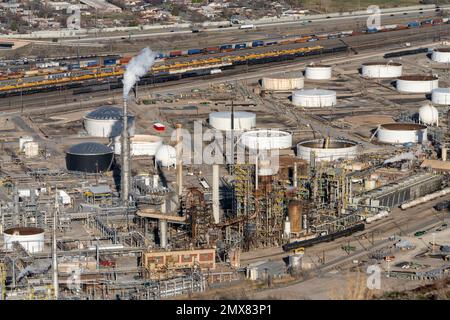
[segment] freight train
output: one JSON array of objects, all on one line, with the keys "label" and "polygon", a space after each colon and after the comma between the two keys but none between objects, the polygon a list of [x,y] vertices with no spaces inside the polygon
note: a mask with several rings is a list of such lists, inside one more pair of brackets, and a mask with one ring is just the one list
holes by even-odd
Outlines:
[{"label": "freight train", "polygon": [[328,242],[343,237],[347,236],[360,231],[364,231],[365,227],[364,223],[361,223],[340,231],[334,233],[316,237],[311,239],[299,241],[288,243],[282,246],[282,249],[286,252],[303,247],[307,247],[323,242]]},{"label": "freight train", "polygon": [[[184,62],[155,66],[150,69],[148,74],[144,77],[145,83],[155,83],[169,81],[186,77],[210,74],[211,70],[224,69],[243,64],[252,64],[272,62],[287,60],[306,55],[323,54],[347,50],[346,46],[337,47],[325,49],[319,46],[281,50],[277,50],[261,53],[251,53],[240,55],[234,55]],[[56,73],[4,80],[0,80],[0,95],[26,93],[29,89],[33,89],[39,87],[59,86],[92,80],[97,80],[103,82],[119,78],[123,75],[125,69],[122,65],[120,66],[91,68],[87,69],[74,69]]]}]

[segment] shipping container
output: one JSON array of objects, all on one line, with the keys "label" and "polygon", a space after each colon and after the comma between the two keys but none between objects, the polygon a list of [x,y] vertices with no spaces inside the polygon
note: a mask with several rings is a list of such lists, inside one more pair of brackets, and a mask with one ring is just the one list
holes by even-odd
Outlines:
[{"label": "shipping container", "polygon": [[240,44],[235,44],[234,47],[236,49],[242,49],[246,48],[246,44],[244,43]]},{"label": "shipping container", "polygon": [[127,64],[131,59],[131,57],[122,57],[120,60],[120,64]]},{"label": "shipping container", "polygon": [[408,25],[409,28],[415,28],[420,26],[420,23],[416,21],[412,21],[414,22],[409,22]]},{"label": "shipping container", "polygon": [[223,45],[221,45],[220,48],[221,52],[222,51],[232,50],[233,49],[233,45],[227,44]]},{"label": "shipping container", "polygon": [[433,19],[433,22],[431,23],[435,24],[439,24],[443,23],[443,19]]},{"label": "shipping container", "polygon": [[115,65],[117,63],[117,59],[115,58],[107,58],[109,59],[104,59],[103,64],[104,66]]},{"label": "shipping container", "polygon": [[275,45],[279,43],[276,41],[269,41],[271,42],[266,42],[265,45],[267,46],[271,45]]},{"label": "shipping container", "polygon": [[205,52],[210,53],[215,53],[220,51],[220,48],[218,47],[207,47],[206,49],[205,47]]}]

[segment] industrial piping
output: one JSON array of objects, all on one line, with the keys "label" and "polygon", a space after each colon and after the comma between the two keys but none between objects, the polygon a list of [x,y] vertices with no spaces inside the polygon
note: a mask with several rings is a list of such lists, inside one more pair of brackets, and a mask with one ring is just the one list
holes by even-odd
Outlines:
[{"label": "industrial piping", "polygon": [[412,201],[405,203],[400,206],[402,210],[404,210],[423,203],[430,201],[450,193],[450,186],[446,188],[441,190],[424,196]]}]

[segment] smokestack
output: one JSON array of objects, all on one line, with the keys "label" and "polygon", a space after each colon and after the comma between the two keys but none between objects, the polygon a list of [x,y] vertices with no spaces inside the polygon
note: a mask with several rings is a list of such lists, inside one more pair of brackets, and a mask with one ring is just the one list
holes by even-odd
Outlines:
[{"label": "smokestack", "polygon": [[182,195],[183,188],[183,184],[182,167],[183,166],[182,159],[182,148],[181,135],[181,131],[182,125],[180,124],[176,124],[176,153],[177,163],[176,174],[177,180],[176,178],[177,186],[177,192],[178,196]]},{"label": "smokestack", "polygon": [[130,159],[129,144],[128,121],[128,112],[127,101],[124,97],[123,106],[123,119],[121,149],[122,162],[121,173],[121,197],[122,203],[126,205],[128,204],[129,196],[130,177],[131,173],[130,168]]},{"label": "smokestack", "polygon": [[[166,248],[167,246],[167,220],[161,219],[159,221],[159,227],[160,247],[162,248]],[[165,198],[163,202],[161,205],[161,212],[163,215],[167,213],[166,207],[167,203]]]},{"label": "smokestack", "polygon": [[297,162],[294,163],[293,178],[293,186],[296,187],[297,187],[298,181],[298,171]]},{"label": "smokestack", "polygon": [[220,219],[219,214],[219,165],[215,164],[213,166],[213,178],[212,198],[213,214],[214,224],[218,224]]},{"label": "smokestack", "polygon": [[447,148],[446,146],[442,146],[441,149],[441,153],[442,161],[447,161]]}]

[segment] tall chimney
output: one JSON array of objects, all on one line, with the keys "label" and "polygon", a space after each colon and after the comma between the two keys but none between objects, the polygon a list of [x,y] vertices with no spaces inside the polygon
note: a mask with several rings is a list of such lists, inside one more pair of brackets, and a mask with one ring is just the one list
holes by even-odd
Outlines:
[{"label": "tall chimney", "polygon": [[182,125],[180,124],[176,124],[176,160],[177,158],[176,171],[177,193],[178,197],[182,195],[183,187],[183,183],[182,168],[183,164],[182,157],[182,150],[181,131]]},{"label": "tall chimney", "polygon": [[212,199],[213,219],[215,224],[218,224],[220,219],[219,212],[219,165],[217,164],[213,164],[213,174],[212,181],[213,185],[212,192]]},{"label": "tall chimney", "polygon": [[129,144],[128,121],[128,110],[126,97],[123,102],[123,121],[121,148],[122,156],[121,179],[121,199],[123,204],[127,205],[129,198],[130,176],[130,159]]}]

